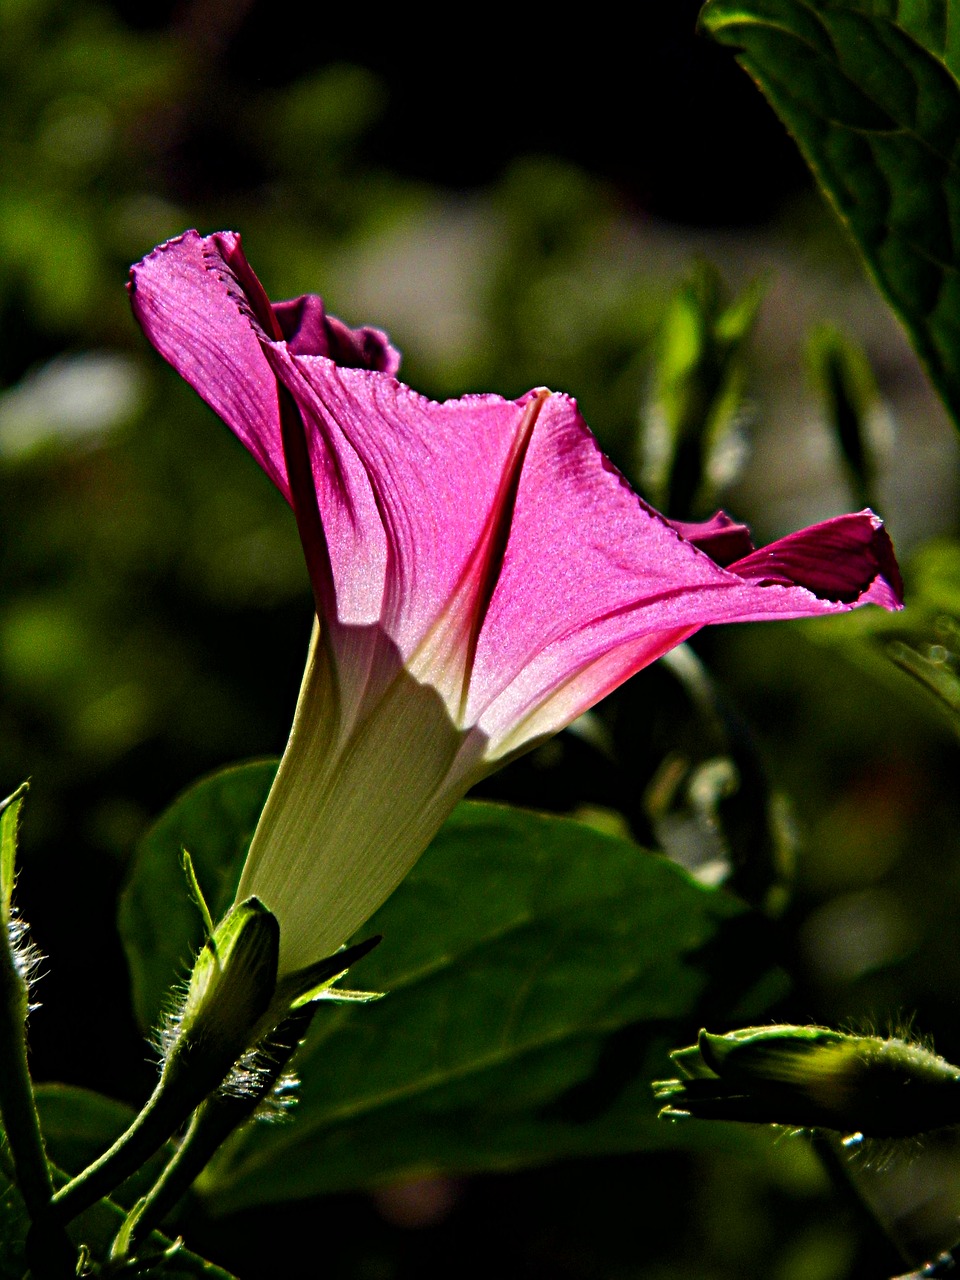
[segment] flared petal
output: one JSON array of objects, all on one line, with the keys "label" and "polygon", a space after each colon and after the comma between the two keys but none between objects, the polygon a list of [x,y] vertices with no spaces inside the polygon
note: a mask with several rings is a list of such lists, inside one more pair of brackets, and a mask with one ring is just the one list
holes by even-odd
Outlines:
[{"label": "flared petal", "polygon": [[272,306],[242,253],[239,238],[227,232],[205,239],[189,233],[154,252],[133,272],[135,310],[151,340],[221,415],[290,499],[276,398],[279,381],[300,414],[332,584],[314,584],[334,654],[348,728],[365,700],[378,699],[399,658],[413,676],[439,691],[457,724],[481,724],[493,754],[515,750],[533,734],[554,731],[640,667],[706,623],[834,612],[868,600],[895,608],[902,592],[893,554],[881,524],[871,513],[840,517],[754,552],[746,529],[721,512],[702,525],[671,523],[640,500],[602,454],[570,398],[538,390],[514,402],[489,394],[435,404],[393,379],[399,356],[377,329],[349,330],[310,296]]},{"label": "flared petal", "polygon": [[516,403],[491,394],[438,403],[429,400],[393,379],[337,367],[330,360],[292,356],[280,344],[272,344],[266,351],[276,373],[296,400],[306,424],[319,503],[336,585],[337,622],[352,627],[377,622],[414,673],[441,691],[455,715],[459,713],[479,623],[498,571],[525,450],[546,393],[531,393]]},{"label": "flared petal", "polygon": [[[322,299],[316,295],[304,295],[296,299],[272,304],[272,309],[289,352],[296,355],[318,355],[328,357],[341,367],[362,368],[395,375],[400,367],[400,356],[383,332],[370,326],[352,329],[335,317],[328,315]],[[239,236],[236,247],[239,253]]]},{"label": "flared petal", "polygon": [[880,518],[868,509],[859,513],[839,516],[791,534],[730,564],[728,569],[740,577],[767,584],[794,585],[805,587],[820,597],[848,604],[873,603],[889,609],[900,607],[903,599],[903,584],[891,542]]},{"label": "flared petal", "polygon": [[381,331],[367,327],[354,330],[326,313],[321,300],[314,295],[272,305],[243,254],[239,235],[227,231],[206,238],[191,230],[161,245],[131,269],[129,288],[134,313],[152,344],[230,427],[289,501],[290,493],[281,439],[276,380],[262,349],[264,338],[284,339],[297,354],[327,356],[344,365],[396,373],[401,357]]},{"label": "flared petal", "polygon": [[686,540],[708,554],[717,563],[724,567],[754,551],[754,547],[748,527],[734,520],[725,512],[718,510],[710,520],[702,522],[686,522],[665,518],[667,523]]},{"label": "flared petal", "polygon": [[251,320],[250,306],[237,285],[231,288],[225,266],[214,238],[202,239],[196,232],[190,231],[161,245],[132,269],[129,288],[133,310],[150,342],[236,434],[289,502],[290,494],[282,450],[276,383]]},{"label": "flared petal", "polygon": [[[879,520],[870,511],[828,522],[777,543],[769,565],[758,551],[724,569],[636,495],[602,454],[571,399],[554,395],[544,407],[527,452],[502,567],[477,646],[467,719],[484,729],[492,756],[514,752],[533,738],[556,731],[635,671],[702,626],[710,623],[798,617],[842,611],[866,600],[897,607],[902,589],[890,544]],[[818,553],[837,564],[817,575],[814,568]]]}]

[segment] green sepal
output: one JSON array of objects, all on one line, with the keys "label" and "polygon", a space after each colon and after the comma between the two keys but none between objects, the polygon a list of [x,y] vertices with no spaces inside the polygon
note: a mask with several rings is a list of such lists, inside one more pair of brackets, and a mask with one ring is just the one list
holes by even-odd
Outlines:
[{"label": "green sepal", "polygon": [[874,1038],[851,1037],[827,1028],[782,1025],[757,1028],[744,1028],[722,1035],[701,1030],[696,1050],[708,1071],[729,1080],[748,1082],[756,1078],[787,1081],[814,1073],[818,1062],[823,1067],[836,1059],[836,1054],[819,1051],[835,1048],[841,1056],[856,1053],[862,1040],[869,1042]]},{"label": "green sepal", "polygon": [[333,990],[333,985],[346,974],[350,967],[378,946],[382,939],[382,935],[376,935],[357,944],[341,948],[335,953],[284,977],[278,984],[275,1000],[275,1008],[284,1010],[280,1017],[319,999],[365,1001],[380,999],[383,993],[341,992]]},{"label": "green sepal", "polygon": [[325,986],[300,998],[291,1008],[296,1009],[302,1007],[309,1003],[320,1001],[339,1003],[369,1003],[383,999],[387,993],[374,991],[361,991]]},{"label": "green sepal", "polygon": [[713,1078],[716,1074],[707,1064],[701,1054],[699,1043],[682,1049],[675,1050],[670,1053],[671,1059],[683,1077],[688,1079],[707,1078]]},{"label": "green sepal", "polygon": [[181,864],[187,881],[188,891],[192,901],[197,906],[204,924],[205,939],[211,938],[215,931],[212,915],[203,894],[194,866],[191,856],[185,847],[181,849]]},{"label": "green sepal", "polygon": [[202,949],[195,963],[177,1030],[163,1072],[167,1079],[188,1069],[217,1075],[211,1086],[218,1085],[231,1066],[259,1037],[262,1020],[273,1004],[277,983],[280,931],[276,917],[254,896],[232,907]]}]

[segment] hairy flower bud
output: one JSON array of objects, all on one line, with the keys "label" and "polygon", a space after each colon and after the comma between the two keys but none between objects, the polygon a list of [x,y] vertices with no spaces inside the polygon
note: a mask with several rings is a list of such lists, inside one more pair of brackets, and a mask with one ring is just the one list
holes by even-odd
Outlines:
[{"label": "hairy flower bud", "polygon": [[210,1081],[204,1092],[216,1087],[243,1052],[255,1042],[260,1023],[271,1004],[276,989],[279,948],[279,925],[274,915],[254,896],[234,906],[216,929],[199,954],[190,979],[184,1005],[171,1035],[163,1076],[168,1084],[184,1075],[198,1075]]},{"label": "hairy flower bud", "polygon": [[847,1034],[825,1028],[782,1025],[741,1029],[720,1036],[701,1030],[697,1044],[670,1054],[682,1077],[653,1083],[655,1096],[665,1104],[659,1115],[669,1118],[692,1117],[826,1129],[878,1138],[907,1137],[960,1122],[960,1070],[925,1047],[899,1039]]}]

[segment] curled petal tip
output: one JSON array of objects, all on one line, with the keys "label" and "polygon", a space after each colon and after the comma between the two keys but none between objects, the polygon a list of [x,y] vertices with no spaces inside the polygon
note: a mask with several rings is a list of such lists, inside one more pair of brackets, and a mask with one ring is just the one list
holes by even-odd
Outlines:
[{"label": "curled petal tip", "polygon": [[836,517],[791,534],[730,564],[728,569],[742,578],[774,585],[803,587],[821,599],[842,604],[875,603],[889,609],[900,609],[903,604],[903,583],[891,541],[882,521],[873,511],[867,509],[858,513]]}]

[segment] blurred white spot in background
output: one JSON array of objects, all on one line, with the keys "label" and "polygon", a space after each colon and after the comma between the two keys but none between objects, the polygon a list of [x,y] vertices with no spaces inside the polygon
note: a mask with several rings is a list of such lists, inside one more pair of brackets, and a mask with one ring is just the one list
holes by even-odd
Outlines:
[{"label": "blurred white spot in background", "polygon": [[62,447],[80,444],[90,447],[100,444],[107,433],[130,419],[140,406],[145,391],[145,379],[137,361],[116,352],[96,351],[60,356],[28,372],[20,382],[0,395],[0,458],[17,459],[47,447]]},{"label": "blurred white spot in background", "polygon": [[883,888],[872,887],[862,891],[846,894],[827,902],[809,917],[801,930],[801,944],[806,961],[820,982],[850,982],[902,959],[918,942],[917,930],[894,895]]}]

